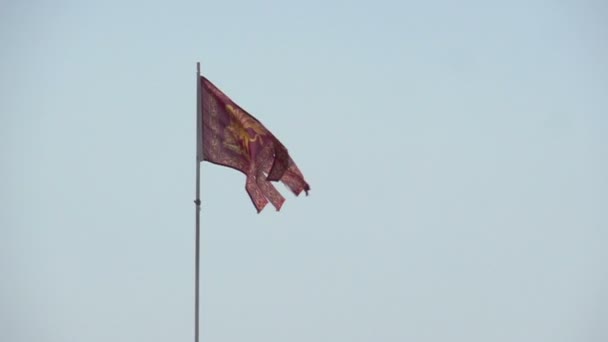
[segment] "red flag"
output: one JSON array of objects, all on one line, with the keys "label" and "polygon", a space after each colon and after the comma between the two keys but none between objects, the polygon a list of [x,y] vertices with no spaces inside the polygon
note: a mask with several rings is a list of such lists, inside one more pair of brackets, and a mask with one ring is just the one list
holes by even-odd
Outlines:
[{"label": "red flag", "polygon": [[278,139],[255,118],[236,104],[207,79],[201,76],[200,83],[202,104],[203,128],[203,139],[198,139],[202,144],[203,160],[233,168],[244,173],[247,177],[246,184],[246,189],[259,214],[269,201],[279,211],[285,200],[270,181],[281,181],[297,196],[304,190],[308,196],[310,188],[306,181],[285,147]]}]

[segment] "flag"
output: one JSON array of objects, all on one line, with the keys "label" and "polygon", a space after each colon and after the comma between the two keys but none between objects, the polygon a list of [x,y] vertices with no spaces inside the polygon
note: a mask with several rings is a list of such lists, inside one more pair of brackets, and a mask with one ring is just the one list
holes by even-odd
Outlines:
[{"label": "flag", "polygon": [[282,181],[297,197],[303,190],[307,195],[310,188],[306,181],[285,147],[262,123],[235,103],[206,78],[201,76],[199,86],[202,118],[202,139],[198,139],[199,161],[206,161],[238,170],[246,175],[246,183],[245,187],[258,213],[270,202],[279,211],[285,200],[271,182]]}]

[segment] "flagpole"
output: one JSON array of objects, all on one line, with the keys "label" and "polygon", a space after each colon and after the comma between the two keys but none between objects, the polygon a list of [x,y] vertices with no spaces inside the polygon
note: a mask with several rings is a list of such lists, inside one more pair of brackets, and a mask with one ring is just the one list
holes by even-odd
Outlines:
[{"label": "flagpole", "polygon": [[200,192],[200,180],[202,156],[202,106],[200,74],[200,62],[197,62],[197,77],[196,75],[197,91],[197,116],[196,120],[197,124],[196,157],[196,198],[194,202],[196,207],[195,232],[195,318],[194,341],[199,342],[199,283],[200,249],[200,213],[201,209]]}]

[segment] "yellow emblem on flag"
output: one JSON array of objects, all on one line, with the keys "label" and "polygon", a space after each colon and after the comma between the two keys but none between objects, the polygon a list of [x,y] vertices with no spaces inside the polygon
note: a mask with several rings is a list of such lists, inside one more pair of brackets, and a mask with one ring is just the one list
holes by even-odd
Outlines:
[{"label": "yellow emblem on flag", "polygon": [[245,155],[250,158],[250,144],[259,140],[261,143],[262,137],[266,131],[263,126],[246,114],[240,109],[229,104],[225,106],[232,119],[227,129],[230,131],[234,138],[241,143],[246,152]]}]

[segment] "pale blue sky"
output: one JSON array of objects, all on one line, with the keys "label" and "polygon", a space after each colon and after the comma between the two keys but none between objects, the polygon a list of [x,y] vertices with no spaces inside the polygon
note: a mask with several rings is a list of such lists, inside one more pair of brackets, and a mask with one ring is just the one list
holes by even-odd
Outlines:
[{"label": "pale blue sky", "polygon": [[6,1],[0,2],[0,180],[0,340],[13,342],[192,341],[195,135],[195,62],[201,61],[204,74],[242,106],[255,115],[285,143],[311,185],[311,196],[295,198],[285,191],[287,201],[279,214],[269,207],[258,216],[244,190],[244,175],[229,169],[203,163],[201,341],[307,341],[391,342],[498,341],[608,341],[608,61],[608,3],[604,1],[297,1],[134,2],[116,1]]}]

